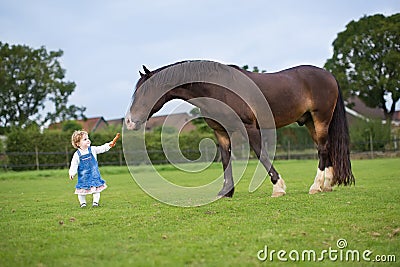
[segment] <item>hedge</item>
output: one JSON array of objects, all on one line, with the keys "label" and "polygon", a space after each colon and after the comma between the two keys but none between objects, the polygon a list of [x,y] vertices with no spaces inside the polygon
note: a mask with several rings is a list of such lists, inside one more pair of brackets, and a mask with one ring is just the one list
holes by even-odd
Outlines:
[{"label": "hedge", "polygon": [[[64,168],[68,167],[73,154],[75,151],[71,144],[71,137],[73,130],[64,131],[56,130],[46,130],[41,132],[38,127],[31,127],[26,129],[17,128],[11,129],[7,135],[6,144],[6,160],[2,159],[3,167],[14,170],[25,170],[59,168]],[[288,144],[293,149],[302,149],[312,146],[313,142],[306,128],[295,125],[291,125],[277,130],[277,151],[287,149]],[[186,158],[190,160],[196,160],[201,156],[199,148],[200,143],[205,137],[216,141],[213,132],[206,132],[192,131],[191,133],[179,133],[179,149]],[[151,162],[156,164],[169,163],[163,151],[161,140],[161,131],[147,132],[145,138],[146,149]],[[126,164],[122,150],[122,138],[120,138],[115,148],[108,152],[98,155],[99,165],[119,165]],[[93,145],[100,145],[112,140],[116,133],[114,129],[88,134],[91,140]],[[137,158],[135,154],[135,164],[146,163],[144,156],[138,153]],[[163,133],[163,138],[168,143],[170,138],[176,138],[176,133]],[[216,161],[219,157],[218,152],[213,159],[209,158],[206,159]],[[250,156],[255,157],[253,151]]]},{"label": "hedge", "polygon": [[[14,128],[7,134],[6,145],[6,150],[7,160],[6,164],[7,168],[14,170],[29,170],[38,169],[63,168],[68,167],[73,154],[77,150],[72,147],[71,140],[72,131],[66,132],[55,130],[46,130],[41,133],[38,127],[31,127],[27,129]],[[115,135],[112,133],[105,132],[103,133],[97,133],[89,134],[93,145],[99,145],[112,140]],[[120,153],[106,153],[98,156],[101,162],[118,162],[121,160]],[[117,143],[117,147],[123,148],[120,138]]]},{"label": "hedge", "polygon": [[[69,166],[73,153],[77,150],[71,146],[71,136],[73,131],[67,132],[56,130],[46,130],[41,133],[37,127],[33,127],[26,129],[16,128],[11,130],[7,135],[6,146],[6,154],[7,158],[6,163],[3,163],[3,167],[14,170],[33,170],[38,168],[43,169],[65,168]],[[198,148],[200,141],[205,138],[213,138],[213,134],[202,134],[194,132],[192,133],[183,133],[179,135],[179,145],[185,157],[191,160],[197,159],[200,155]],[[168,163],[166,157],[162,151],[161,136],[160,132],[151,132],[145,134],[146,147],[150,160],[154,163]],[[125,161],[122,149],[122,137],[117,142],[116,147],[108,152],[98,155],[98,159],[99,165],[120,165],[125,164]],[[88,134],[91,140],[93,145],[100,145],[111,141],[115,135],[115,131],[103,131]],[[140,159],[141,155],[139,153],[137,159],[137,164],[144,163],[145,159]],[[174,138],[175,134],[166,134],[166,138]]]}]

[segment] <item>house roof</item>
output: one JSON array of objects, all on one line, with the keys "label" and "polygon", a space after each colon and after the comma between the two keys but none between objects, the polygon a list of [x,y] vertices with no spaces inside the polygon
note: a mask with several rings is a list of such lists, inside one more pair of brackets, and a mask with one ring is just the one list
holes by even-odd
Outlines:
[{"label": "house roof", "polygon": [[175,113],[177,114],[172,114],[161,116],[152,117],[147,121],[146,126],[146,130],[150,130],[156,128],[156,127],[165,126],[173,127],[183,132],[188,132],[196,129],[196,128],[191,122],[192,116],[191,116],[187,113]]},{"label": "house roof", "polygon": [[[147,131],[153,130],[155,128],[163,126],[173,127],[179,130],[184,132],[188,132],[196,129],[196,127],[190,122],[192,118],[188,113],[177,113],[173,114],[152,117],[146,122],[145,126]],[[124,117],[119,119],[107,120],[108,126],[123,127]]]},{"label": "house roof", "polygon": [[121,118],[117,119],[109,120],[107,121],[108,125],[109,126],[117,128],[121,128],[122,129],[124,122],[124,118]]},{"label": "house roof", "polygon": [[[191,122],[192,117],[187,113],[177,113],[161,116],[152,117],[145,123],[147,132],[157,127],[165,126],[172,127],[184,132],[188,132],[197,129]],[[93,118],[88,118],[84,120],[76,120],[83,128],[89,132],[93,132],[104,129],[110,126],[123,128],[124,118],[115,119],[106,121],[103,117],[95,117]],[[51,124],[48,128],[50,129],[57,130],[62,130],[63,122]]]},{"label": "house roof", "polygon": [[[94,132],[107,126],[108,124],[106,120],[102,117],[95,117],[93,118],[89,118],[81,120],[76,120],[76,122],[80,124],[82,127],[82,129],[84,129],[89,132]],[[63,122],[59,122],[61,123],[56,123],[49,125],[48,129],[58,130],[62,129]]]},{"label": "house roof", "polygon": [[350,105],[350,109],[367,118],[374,119],[380,119],[384,120],[385,118],[383,112],[383,110],[379,108],[371,108],[365,105],[363,101],[359,98],[355,96],[351,96],[346,102]]},{"label": "house roof", "polygon": [[[382,122],[386,121],[386,119],[382,110],[383,109],[377,108],[372,108],[368,107],[357,97],[353,96],[348,99],[348,101],[345,101],[347,106],[348,105],[352,107],[350,108],[346,106],[346,110],[347,118],[349,124],[352,124],[355,119],[357,118],[365,120],[372,119],[378,119],[384,121]],[[392,125],[399,126],[400,124],[400,111],[395,111],[392,117]]]},{"label": "house roof", "polygon": [[123,122],[124,122],[124,118],[120,118],[118,119],[108,120],[107,122],[109,126],[122,126]]}]

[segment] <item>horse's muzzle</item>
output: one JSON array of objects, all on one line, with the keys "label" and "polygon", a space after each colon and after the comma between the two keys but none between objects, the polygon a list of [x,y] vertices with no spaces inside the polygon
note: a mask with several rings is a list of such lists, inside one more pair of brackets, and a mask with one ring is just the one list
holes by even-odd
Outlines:
[{"label": "horse's muzzle", "polygon": [[142,123],[139,121],[133,120],[130,115],[129,113],[125,118],[125,124],[128,130],[136,130],[140,129]]}]

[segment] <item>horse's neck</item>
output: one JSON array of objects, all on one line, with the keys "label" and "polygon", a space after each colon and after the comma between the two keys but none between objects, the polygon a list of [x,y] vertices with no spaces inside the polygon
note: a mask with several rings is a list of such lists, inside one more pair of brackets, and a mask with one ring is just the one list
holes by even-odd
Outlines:
[{"label": "horse's neck", "polygon": [[204,112],[210,108],[210,104],[215,102],[210,102],[210,98],[217,99],[219,97],[215,93],[216,88],[212,85],[201,83],[193,83],[195,84],[186,85],[174,89],[169,92],[170,96],[167,96],[167,101],[174,99],[180,99],[186,101],[195,106],[199,108]]},{"label": "horse's neck", "polygon": [[204,86],[200,83],[195,83],[197,84],[186,85],[175,88],[170,91],[167,97],[168,101],[174,99],[179,99],[184,100],[190,102],[191,99],[208,96],[207,91]]}]

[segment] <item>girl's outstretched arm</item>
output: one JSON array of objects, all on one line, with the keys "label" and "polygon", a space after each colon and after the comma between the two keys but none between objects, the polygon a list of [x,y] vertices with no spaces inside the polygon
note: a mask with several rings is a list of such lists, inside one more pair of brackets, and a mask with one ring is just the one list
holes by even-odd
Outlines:
[{"label": "girl's outstretched arm", "polygon": [[109,145],[111,146],[109,147],[114,147],[116,143],[120,136],[120,132],[119,134],[118,132],[112,141]]}]

